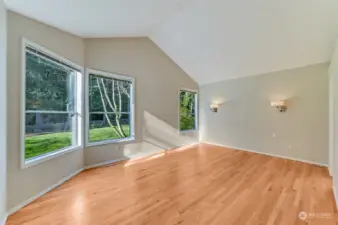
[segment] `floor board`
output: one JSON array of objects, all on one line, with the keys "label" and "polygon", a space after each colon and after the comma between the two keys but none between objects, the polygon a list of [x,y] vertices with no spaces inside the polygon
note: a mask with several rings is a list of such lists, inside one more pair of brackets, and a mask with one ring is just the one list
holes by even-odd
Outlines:
[{"label": "floor board", "polygon": [[[332,181],[326,168],[309,164],[205,144],[192,146],[168,151],[142,159],[126,161],[112,165],[85,171],[73,178],[69,181],[12,215],[8,218],[7,225],[105,225],[284,225],[298,225],[302,224],[319,225],[333,225],[336,211],[332,188]],[[306,212],[308,216],[307,221],[299,219],[299,212]]]}]

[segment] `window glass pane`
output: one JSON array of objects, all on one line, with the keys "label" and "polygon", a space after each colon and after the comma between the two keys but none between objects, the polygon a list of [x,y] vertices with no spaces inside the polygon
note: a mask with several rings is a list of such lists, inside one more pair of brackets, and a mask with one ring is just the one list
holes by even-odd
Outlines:
[{"label": "window glass pane", "polygon": [[125,114],[117,115],[113,113],[90,113],[89,122],[89,142],[98,142],[108,140],[120,139],[127,138],[131,136],[130,129],[130,118],[129,114]]},{"label": "window glass pane", "polygon": [[188,130],[192,130],[196,129],[196,101],[195,103],[196,97],[196,93],[192,92],[185,91],[181,91],[180,94],[180,129],[181,131]]},{"label": "window glass pane", "polygon": [[74,96],[76,84],[76,72],[62,66],[57,63],[36,55],[26,51],[26,110],[42,110],[61,111],[74,110],[75,96]]},{"label": "window glass pane", "polygon": [[76,118],[73,114],[49,113],[26,113],[25,138],[25,159],[30,159],[35,157],[71,146],[76,145],[73,140],[73,132],[72,132],[74,124],[76,124]]},{"label": "window glass pane", "polygon": [[89,79],[89,143],[111,140],[123,139],[131,137],[131,118],[131,89],[132,85],[130,81],[121,80],[92,74],[90,74]]},{"label": "window glass pane", "polygon": [[181,130],[192,130],[196,129],[195,124],[195,115],[193,114],[181,114],[180,122],[180,126]]},{"label": "window glass pane", "polygon": [[25,82],[26,86],[25,93],[25,127],[24,148],[25,152],[24,156],[26,160],[71,147],[75,147],[79,144],[77,139],[78,129],[78,116],[76,103],[77,83],[78,71],[72,68],[67,66],[61,62],[33,47],[27,45],[25,54],[26,68],[25,74],[26,78]]},{"label": "window glass pane", "polygon": [[183,91],[181,91],[180,96],[180,105],[181,113],[195,113],[195,93],[191,92]]},{"label": "window glass pane", "polygon": [[89,78],[89,112],[96,112],[129,112],[130,110],[130,91],[131,83],[128,81],[124,81],[95,75],[91,74]]}]

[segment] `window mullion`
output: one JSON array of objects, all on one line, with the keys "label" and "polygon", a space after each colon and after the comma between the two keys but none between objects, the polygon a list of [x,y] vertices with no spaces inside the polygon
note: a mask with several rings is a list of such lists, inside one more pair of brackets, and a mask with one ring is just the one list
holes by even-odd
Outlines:
[{"label": "window mullion", "polygon": [[[24,40],[22,53],[24,65],[22,69],[24,80],[22,100],[23,107],[22,114],[22,148],[21,163],[23,169],[27,167],[76,149],[79,147],[79,135],[81,127],[78,121],[79,115],[82,113],[81,108],[82,101],[78,101],[80,91],[82,96],[82,87],[79,87],[77,79],[81,79],[80,69],[68,65],[63,57],[57,55],[31,42]],[[49,144],[51,141],[56,144]]]},{"label": "window mullion", "polygon": [[74,110],[75,111],[56,111],[40,110],[26,110],[25,113],[39,113],[54,114],[75,114],[78,113]]},{"label": "window mullion", "polygon": [[[133,111],[126,105],[132,105],[133,97],[132,98],[134,83],[134,79],[130,77],[126,77],[105,72],[88,69],[87,72],[87,85],[86,89],[87,93],[87,100],[86,105],[88,106],[87,113],[88,114],[86,123],[87,135],[86,143],[88,146],[104,144],[113,142],[117,142],[133,138]],[[121,119],[116,117],[121,114]],[[122,112],[118,112],[121,110],[125,110]]]}]

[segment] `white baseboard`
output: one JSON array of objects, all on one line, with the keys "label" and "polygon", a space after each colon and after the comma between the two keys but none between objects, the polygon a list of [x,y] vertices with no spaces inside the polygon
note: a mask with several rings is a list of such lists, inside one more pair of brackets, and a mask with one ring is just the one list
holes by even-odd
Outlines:
[{"label": "white baseboard", "polygon": [[65,177],[59,181],[55,184],[49,187],[38,194],[30,198],[16,206],[12,208],[8,211],[8,215],[10,215],[18,211],[22,208],[34,201],[40,197],[64,183],[68,180],[75,176],[84,170],[82,168],[80,169],[66,177]]},{"label": "white baseboard", "polygon": [[[114,163],[119,162],[126,159],[127,158],[120,158],[122,159],[118,159],[104,162],[96,164],[86,166],[83,168],[73,173],[66,177],[65,177],[55,184],[49,187],[38,194],[32,197],[18,205],[9,210],[8,215],[10,215],[16,212],[45,194],[59,186],[65,182],[78,174],[84,170],[90,169],[110,164]],[[224,147],[236,150],[238,150],[250,152],[260,154],[276,157],[286,159],[303,162],[316,165],[327,167],[327,165],[315,162],[289,157],[271,154],[258,151],[240,148],[228,146],[223,145],[209,142],[200,142],[203,143],[210,144],[212,145]],[[5,225],[5,222],[7,218],[7,214],[1,221],[0,219],[0,225]],[[333,188],[336,201],[337,205],[338,203],[335,188]],[[191,145],[195,145],[198,143],[193,143],[195,144],[191,144]]]},{"label": "white baseboard", "polygon": [[336,209],[338,209],[338,199],[337,196],[338,198],[337,194],[336,189],[334,184],[333,187],[333,192],[336,205]]},{"label": "white baseboard", "polygon": [[[38,194],[30,198],[16,206],[12,208],[8,211],[8,215],[10,215],[18,211],[22,208],[26,206],[34,201],[40,197],[44,195],[57,187],[61,185],[73,177],[85,170],[102,166],[113,163],[121,161],[127,159],[125,158],[120,158],[122,159],[113,160],[100,163],[86,166],[85,167],[80,169],[66,177],[65,177],[59,181],[55,184],[49,187]],[[6,224],[2,224],[2,220],[0,220],[0,225],[4,225]],[[7,215],[6,218],[7,220]]]},{"label": "white baseboard", "polygon": [[[57,187],[61,185],[73,177],[85,170],[113,163],[118,162],[122,160],[124,160],[124,158],[121,159],[113,160],[96,164],[92,165],[85,166],[85,168],[82,168],[73,173],[66,177],[65,177],[59,181],[55,184],[49,187],[38,194],[30,198],[16,206],[12,208],[8,211],[8,215],[10,215],[18,211],[22,208],[26,206],[34,201],[40,197],[44,195]],[[1,222],[3,221],[0,221],[0,225],[4,225]]]},{"label": "white baseboard", "polygon": [[2,218],[0,218],[0,225],[5,225],[7,220],[7,214],[5,214],[5,216],[4,214]]},{"label": "white baseboard", "polygon": [[223,145],[222,144],[218,144],[209,142],[201,142],[203,143],[218,146],[232,149],[237,150],[249,152],[265,155],[275,157],[291,160],[296,161],[302,162],[306,163],[320,166],[324,167],[328,167],[328,165],[312,161],[296,158],[284,156],[267,153],[259,151],[247,149],[235,147]]},{"label": "white baseboard", "polygon": [[88,165],[84,167],[84,170],[90,169],[94,168],[99,167],[110,164],[115,163],[128,159],[129,158],[122,158],[118,159],[109,161],[106,161],[104,162],[91,165]]}]

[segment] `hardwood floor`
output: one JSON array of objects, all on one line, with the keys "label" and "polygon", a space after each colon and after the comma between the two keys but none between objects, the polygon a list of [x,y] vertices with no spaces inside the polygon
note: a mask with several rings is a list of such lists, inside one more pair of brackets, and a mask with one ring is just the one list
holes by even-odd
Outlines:
[{"label": "hardwood floor", "polygon": [[[336,215],[335,203],[331,187],[333,184],[326,168],[299,162],[277,158],[204,144],[169,151],[138,160],[121,162],[114,165],[88,170],[78,175],[58,188],[47,194],[8,218],[7,225],[51,225],[191,225],[298,225],[302,224],[319,225],[329,225],[336,224],[333,219]],[[302,221],[298,216],[301,211],[308,213],[308,221]]]}]

